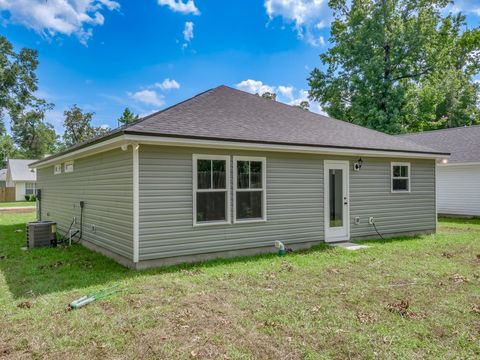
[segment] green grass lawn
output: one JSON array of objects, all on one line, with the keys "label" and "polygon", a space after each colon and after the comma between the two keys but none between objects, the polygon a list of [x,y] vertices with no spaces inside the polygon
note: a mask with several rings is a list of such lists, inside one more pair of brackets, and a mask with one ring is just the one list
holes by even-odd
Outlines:
[{"label": "green grass lawn", "polygon": [[[9,214],[0,216],[0,358],[91,359],[96,358],[135,359],[187,359],[191,358],[236,359],[366,359],[479,359],[480,352],[480,220],[442,219],[439,235],[365,242],[370,248],[354,252],[322,246],[306,251],[289,254],[284,258],[271,255],[208,262],[201,264],[134,272],[78,245],[67,248],[41,249],[25,252],[19,249],[25,242],[24,224],[33,214]],[[67,304],[80,296],[100,290],[118,283],[120,292],[76,311],[65,311]]]},{"label": "green grass lawn", "polygon": [[0,202],[0,207],[12,207],[27,206],[31,206],[35,207],[36,206],[36,202],[22,201],[18,201],[14,202]]}]

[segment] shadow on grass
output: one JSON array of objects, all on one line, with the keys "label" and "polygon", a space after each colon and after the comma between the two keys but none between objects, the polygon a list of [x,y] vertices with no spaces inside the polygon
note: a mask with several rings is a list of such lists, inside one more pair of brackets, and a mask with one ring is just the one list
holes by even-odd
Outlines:
[{"label": "shadow on grass", "polygon": [[439,223],[441,224],[445,224],[452,223],[462,225],[480,225],[480,217],[453,217],[441,216],[443,217],[439,217]]},{"label": "shadow on grass", "polygon": [[362,244],[366,245],[372,243],[380,245],[384,245],[392,243],[406,242],[411,241],[415,241],[425,236],[426,235],[414,235],[410,236],[390,237],[388,237],[382,239],[378,237],[376,238],[354,241],[355,243]]},{"label": "shadow on grass", "polygon": [[[25,223],[14,221],[14,224],[0,225],[0,271],[2,272],[13,298],[28,298],[51,293],[96,286],[139,276],[173,273],[183,270],[199,269],[238,263],[254,262],[265,259],[278,257],[275,253],[224,259],[218,259],[189,264],[181,264],[173,266],[137,271],[129,269],[100,254],[94,252],[78,244],[67,247],[61,246],[54,248],[38,248],[28,251],[20,250],[26,245],[25,232]],[[322,244],[306,250],[296,251],[293,256],[314,252],[329,250],[330,246]]]}]

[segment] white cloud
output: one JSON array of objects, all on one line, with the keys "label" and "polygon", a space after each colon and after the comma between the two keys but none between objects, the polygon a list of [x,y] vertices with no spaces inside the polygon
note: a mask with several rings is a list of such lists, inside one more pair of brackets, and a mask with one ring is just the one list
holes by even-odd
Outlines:
[{"label": "white cloud", "polygon": [[264,85],[262,81],[249,79],[236,84],[236,86],[238,89],[252,93],[255,93],[262,94],[266,92],[275,92],[275,88],[271,86],[265,84]]},{"label": "white cloud", "polygon": [[186,42],[190,42],[193,38],[194,37],[193,30],[194,25],[193,22],[189,21],[188,20],[185,24],[183,32],[184,39]]},{"label": "white cloud", "polygon": [[184,3],[183,0],[158,0],[158,4],[161,6],[168,6],[172,11],[179,12],[184,14],[188,14],[199,15],[200,13],[194,2],[194,0],[188,0]]},{"label": "white cloud", "polygon": [[180,84],[175,80],[167,78],[162,82],[160,83],[155,83],[154,86],[163,90],[178,89],[180,88]]},{"label": "white cloud", "polygon": [[293,100],[293,92],[294,88],[291,86],[284,86],[280,85],[279,87],[278,85],[278,92],[285,97]]},{"label": "white cloud", "polygon": [[100,124],[100,128],[106,130],[110,130],[110,125],[106,124],[102,124],[101,126]]},{"label": "white cloud", "polygon": [[271,20],[278,16],[283,18],[286,22],[294,24],[299,38],[303,39],[313,46],[320,46],[324,45],[324,41],[323,37],[318,36],[318,31],[328,26],[331,15],[331,10],[329,9],[327,0],[265,0],[264,4],[267,14]]},{"label": "white cloud", "polygon": [[265,92],[277,93],[277,101],[285,103],[292,106],[299,105],[303,101],[308,101],[310,105],[310,111],[324,115],[326,114],[318,103],[309,99],[309,95],[307,90],[301,89],[297,90],[295,87],[282,85],[274,86],[265,84],[259,80],[248,79],[236,84],[236,87],[241,90],[256,94],[262,94]]},{"label": "white cloud", "polygon": [[158,93],[153,90],[143,90],[133,93],[128,93],[129,96],[133,99],[148,105],[161,106],[165,103],[162,95],[156,94]]},{"label": "white cloud", "polygon": [[[30,0],[0,0],[0,13],[2,13],[5,21],[20,24],[32,29],[46,38],[50,38],[58,34],[71,35],[76,35],[82,44],[86,45],[93,32],[92,26],[103,25],[105,19],[100,10],[117,10],[121,7],[118,2],[110,0],[50,0],[46,1]],[[5,17],[8,12],[9,16]]]}]

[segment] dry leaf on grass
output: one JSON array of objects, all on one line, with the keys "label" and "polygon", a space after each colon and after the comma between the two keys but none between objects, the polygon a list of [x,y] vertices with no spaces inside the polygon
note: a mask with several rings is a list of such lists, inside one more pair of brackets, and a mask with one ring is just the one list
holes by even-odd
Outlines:
[{"label": "dry leaf on grass", "polygon": [[334,274],[340,274],[340,271],[338,269],[334,268],[331,268],[327,270],[329,273]]},{"label": "dry leaf on grass", "polygon": [[196,268],[191,270],[183,269],[181,271],[183,274],[191,276],[201,274],[203,271],[200,269]]},{"label": "dry leaf on grass", "polygon": [[410,306],[410,304],[409,300],[400,300],[399,302],[395,303],[391,303],[387,304],[386,309],[391,312],[399,315],[406,318],[413,319],[421,319],[426,317],[424,314],[416,313],[409,310]]},{"label": "dry leaf on grass", "polygon": [[456,273],[449,277],[450,281],[451,279],[454,283],[458,284],[468,282],[468,279],[464,276],[457,273]]},{"label": "dry leaf on grass", "polygon": [[284,271],[292,272],[294,269],[292,265],[287,261],[283,261],[281,265],[281,270]]},{"label": "dry leaf on grass", "polygon": [[377,316],[374,314],[367,313],[363,312],[357,312],[356,316],[358,321],[363,324],[369,324],[373,323],[377,321]]},{"label": "dry leaf on grass", "polygon": [[449,258],[453,257],[453,254],[445,252],[443,252],[442,255],[444,257]]},{"label": "dry leaf on grass", "polygon": [[29,301],[23,301],[19,303],[18,302],[17,307],[20,308],[25,309],[29,309],[31,308],[33,304]]},{"label": "dry leaf on grass", "polygon": [[476,314],[480,315],[480,304],[473,304],[472,307],[471,311]]},{"label": "dry leaf on grass", "polygon": [[393,313],[396,313],[402,316],[406,316],[408,313],[408,309],[410,305],[409,301],[407,300],[401,300],[400,302],[396,303],[390,303],[386,305],[387,310]]}]

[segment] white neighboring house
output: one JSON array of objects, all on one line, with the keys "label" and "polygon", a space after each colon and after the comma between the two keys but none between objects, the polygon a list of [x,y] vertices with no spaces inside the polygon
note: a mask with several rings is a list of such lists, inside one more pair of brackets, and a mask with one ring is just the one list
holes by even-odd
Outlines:
[{"label": "white neighboring house", "polygon": [[480,125],[430,131],[415,134],[401,135],[402,139],[407,139],[415,143],[451,153],[450,158],[439,162],[437,165],[437,210],[438,214],[455,215],[480,216]]},{"label": "white neighboring house", "polygon": [[36,195],[36,171],[29,168],[28,165],[38,160],[30,159],[9,159],[7,166],[6,183],[6,187],[15,187],[15,200],[18,201],[25,200],[25,195]]},{"label": "white neighboring house", "polygon": [[0,188],[1,188],[5,187],[6,183],[6,175],[7,169],[0,169]]}]

